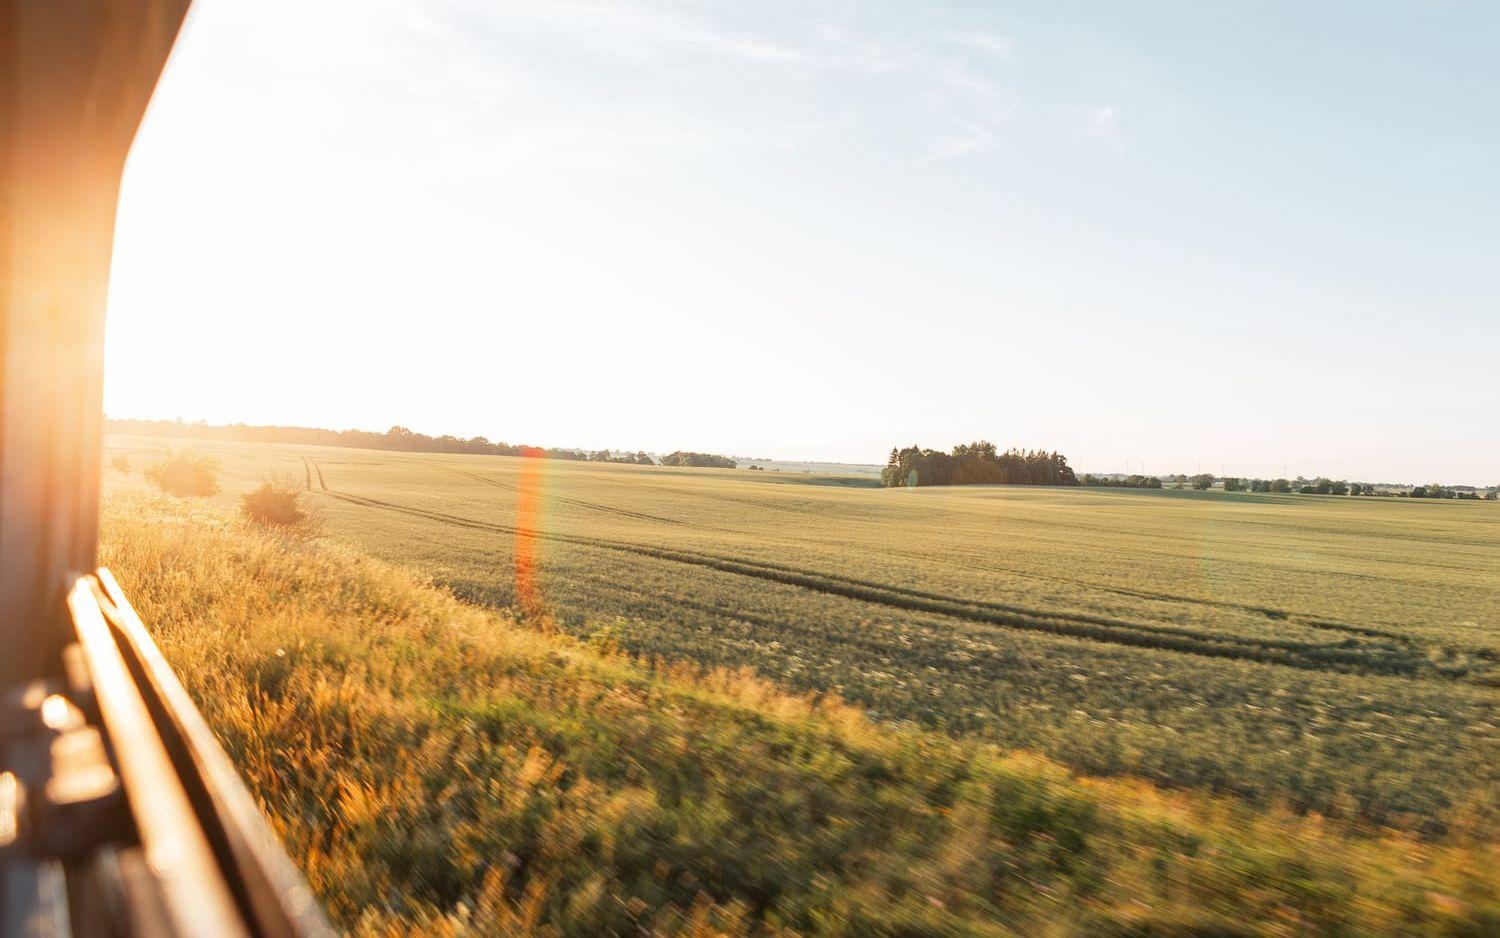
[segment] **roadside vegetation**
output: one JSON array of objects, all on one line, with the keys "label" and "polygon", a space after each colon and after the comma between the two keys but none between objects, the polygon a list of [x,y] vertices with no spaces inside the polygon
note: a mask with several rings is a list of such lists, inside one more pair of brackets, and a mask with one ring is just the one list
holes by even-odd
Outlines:
[{"label": "roadside vegetation", "polygon": [[827,695],[789,696],[741,668],[647,667],[617,653],[613,634],[589,643],[519,625],[503,614],[466,605],[404,571],[329,543],[276,537],[212,504],[166,500],[124,480],[106,502],[101,559],[113,568],[336,921],[354,934],[1033,935],[1487,934],[1500,927],[1495,843],[1454,830],[1434,838],[1198,793],[1165,791],[1134,779],[1084,779],[1039,756],[915,728],[879,724]]}]

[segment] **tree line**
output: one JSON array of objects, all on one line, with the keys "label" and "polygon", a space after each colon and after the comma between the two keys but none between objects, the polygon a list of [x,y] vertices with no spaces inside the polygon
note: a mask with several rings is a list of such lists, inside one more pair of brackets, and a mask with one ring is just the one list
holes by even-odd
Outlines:
[{"label": "tree line", "polygon": [[[1243,491],[1259,493],[1296,493],[1300,494],[1345,496],[1479,499],[1485,497],[1476,491],[1468,491],[1437,483],[1412,487],[1409,491],[1379,489],[1373,484],[1318,477],[1312,480],[1264,479],[1225,477],[1221,480],[1225,491]],[[1189,479],[1195,489],[1208,489],[1219,479],[1211,476],[1199,475]]]},{"label": "tree line", "polygon": [[737,464],[735,459],[720,455],[694,452],[676,451],[661,458],[660,464],[664,466],[678,466],[716,468],[735,468]]},{"label": "tree line", "polygon": [[1013,448],[1000,453],[993,443],[984,440],[954,447],[950,453],[916,446],[893,448],[880,478],[886,487],[985,484],[1078,485],[1078,479],[1062,454],[1040,450],[1027,451]]},{"label": "tree line", "polygon": [[1085,486],[1143,488],[1161,489],[1166,482],[1179,489],[1209,490],[1219,484],[1227,492],[1381,497],[1436,498],[1440,499],[1497,500],[1495,491],[1484,493],[1474,490],[1434,483],[1412,487],[1408,490],[1392,489],[1371,484],[1319,477],[1310,480],[1306,479],[1221,477],[1205,473],[1192,475],[1177,474],[1164,477],[1135,475],[1125,477],[1085,474],[1079,483]]},{"label": "tree line", "polygon": [[1163,484],[1159,477],[1134,474],[1123,477],[1110,477],[1086,474],[1080,479],[1080,484],[1084,486],[1161,489]]},{"label": "tree line", "polygon": [[[450,435],[432,436],[395,425],[385,432],[357,430],[334,430],[288,426],[257,426],[240,423],[220,426],[172,420],[111,419],[107,422],[109,431],[123,434],[218,439],[246,442],[261,442],[332,446],[406,452],[445,453],[514,456],[538,456],[552,459],[653,465],[657,462],[646,452],[599,450],[590,452],[572,448],[550,448],[491,441],[483,436],[461,438]],[[730,457],[688,452],[675,452],[662,458],[661,465],[690,465],[734,468],[736,464]]]},{"label": "tree line", "polygon": [[455,453],[515,456],[542,455],[554,458],[586,460],[590,454],[575,449],[549,449],[533,446],[491,441],[483,436],[460,438],[451,435],[433,436],[413,431],[403,426],[394,426],[384,432],[360,430],[335,430],[289,426],[234,424],[218,426],[200,422],[189,423],[179,420],[154,420],[112,419],[107,422],[109,431],[125,434],[221,439],[248,442],[291,443],[409,452]]},{"label": "tree line", "polygon": [[642,450],[634,453],[626,452],[617,453],[610,450],[598,450],[588,454],[587,461],[643,465],[657,465],[653,458]]}]

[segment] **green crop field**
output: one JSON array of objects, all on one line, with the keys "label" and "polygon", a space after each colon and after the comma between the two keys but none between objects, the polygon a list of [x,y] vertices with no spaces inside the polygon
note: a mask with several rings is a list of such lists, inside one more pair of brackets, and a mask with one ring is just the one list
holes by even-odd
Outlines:
[{"label": "green crop field", "polygon": [[688,938],[1118,936],[1489,935],[1500,925],[1500,847],[1492,837],[1461,827],[1437,836],[1315,816],[1198,792],[1166,792],[1138,780],[1081,777],[1037,755],[912,726],[873,722],[850,705],[786,695],[742,670],[659,667],[471,605],[346,545],[250,523],[222,504],[169,497],[138,486],[132,471],[112,469],[102,522],[101,559],[115,571],[337,927],[355,937],[641,935]]},{"label": "green crop field", "polygon": [[[1493,825],[1500,763],[1500,509],[1493,504],[1207,492],[993,487],[911,490],[874,489],[868,476],[651,467],[202,441],[191,444],[222,462],[226,504],[273,472],[305,484],[326,538],[411,568],[469,602],[517,610],[533,623],[649,659],[750,668],[791,692],[833,692],[881,720],[901,721],[1030,749],[1089,773],[1135,775],[1159,783],[1215,789],[1265,801],[1434,829]],[[141,466],[170,441],[119,437],[107,449]],[[144,486],[137,474],[112,473],[112,484]]]}]

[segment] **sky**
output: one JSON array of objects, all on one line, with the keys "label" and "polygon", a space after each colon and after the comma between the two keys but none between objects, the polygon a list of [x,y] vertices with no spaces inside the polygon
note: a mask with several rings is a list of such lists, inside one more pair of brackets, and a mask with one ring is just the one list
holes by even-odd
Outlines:
[{"label": "sky", "polygon": [[1063,451],[1079,470],[1316,475],[1375,481],[1500,483],[1500,4],[1485,2],[941,2],[450,0],[197,0],[126,166],[108,315],[106,409],[109,415],[445,433],[551,446],[716,452],[787,459],[882,463],[893,444],[947,447],[973,439]]}]

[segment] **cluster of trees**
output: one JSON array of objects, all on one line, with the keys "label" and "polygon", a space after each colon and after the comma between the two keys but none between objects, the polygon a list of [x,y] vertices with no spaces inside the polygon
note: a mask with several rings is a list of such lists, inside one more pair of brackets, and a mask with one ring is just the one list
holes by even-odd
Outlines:
[{"label": "cluster of trees", "polygon": [[1416,486],[1409,492],[1409,497],[1416,498],[1461,499],[1476,500],[1480,499],[1491,500],[1497,500],[1497,494],[1493,491],[1482,494],[1476,490],[1465,489],[1461,490],[1438,483],[1431,483],[1424,486]]},{"label": "cluster of trees", "polygon": [[[1310,481],[1300,479],[1295,482],[1285,479],[1262,479],[1227,477],[1223,479],[1224,491],[1240,491],[1262,493],[1291,493],[1327,495],[1358,495],[1372,496],[1376,494],[1375,486],[1359,483],[1351,483],[1341,480],[1333,480],[1323,477]],[[1204,476],[1192,476],[1194,488],[1205,489],[1212,486],[1213,477],[1208,485],[1199,484]]]},{"label": "cluster of trees", "polygon": [[1162,481],[1159,477],[1134,474],[1123,477],[1109,477],[1086,474],[1080,479],[1080,484],[1086,486],[1139,488],[1158,489],[1162,488]]},{"label": "cluster of trees", "polygon": [[1341,480],[1336,481],[1320,477],[1313,482],[1301,484],[1298,488],[1299,494],[1336,495],[1350,495],[1350,488],[1348,484]]},{"label": "cluster of trees", "polygon": [[[1289,493],[1348,496],[1393,495],[1407,498],[1408,492],[1379,492],[1373,484],[1348,482],[1321,477],[1311,480],[1268,479],[1229,477],[1220,478],[1205,472],[1193,475],[1177,474],[1163,477],[1136,475],[1125,477],[1085,474],[1080,483],[1089,486],[1162,489],[1165,480],[1176,488],[1191,488],[1202,491],[1210,489],[1222,481],[1223,490],[1228,492]],[[1445,498],[1482,498],[1481,494],[1436,484],[1419,486],[1409,493],[1410,497]]]},{"label": "cluster of trees", "polygon": [[647,465],[656,465],[655,461],[644,451],[638,451],[634,453],[624,452],[617,454],[609,450],[599,450],[588,454],[587,461]]},{"label": "cluster of trees", "polygon": [[737,464],[736,460],[730,457],[720,455],[694,452],[677,451],[662,457],[660,464],[664,466],[679,466],[713,468],[735,468]]},{"label": "cluster of trees", "polygon": [[1224,485],[1225,491],[1245,491],[1279,493],[1296,492],[1300,494],[1371,497],[1382,495],[1400,497],[1478,499],[1482,497],[1477,491],[1463,490],[1435,483],[1424,486],[1416,486],[1409,492],[1389,492],[1377,491],[1376,485],[1319,477],[1311,481],[1300,479],[1295,482],[1285,479],[1268,480],[1225,478]]},{"label": "cluster of trees", "polygon": [[[1222,488],[1229,492],[1242,492],[1373,497],[1377,496],[1425,498],[1496,499],[1495,493],[1484,493],[1466,488],[1457,488],[1436,483],[1412,488],[1409,492],[1380,490],[1373,484],[1353,482],[1320,477],[1311,480],[1300,478],[1296,480],[1223,477]],[[1132,476],[1126,481],[1086,475],[1083,484],[1133,487],[1142,486],[1161,488],[1161,480],[1154,477]],[[1186,475],[1178,474],[1166,477],[1176,488],[1211,489],[1221,479],[1209,474]]]},{"label": "cluster of trees", "polygon": [[884,486],[914,486],[984,484],[1076,485],[1080,483],[1065,457],[1055,452],[1009,449],[1002,453],[989,441],[978,441],[970,444],[955,446],[950,453],[918,447],[893,448],[881,478]]}]

